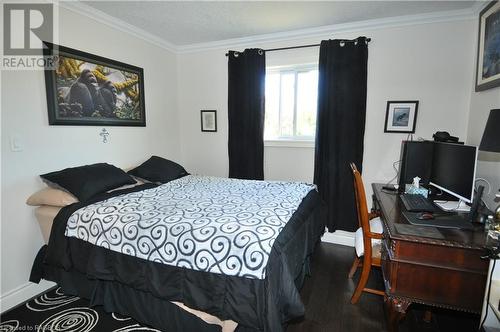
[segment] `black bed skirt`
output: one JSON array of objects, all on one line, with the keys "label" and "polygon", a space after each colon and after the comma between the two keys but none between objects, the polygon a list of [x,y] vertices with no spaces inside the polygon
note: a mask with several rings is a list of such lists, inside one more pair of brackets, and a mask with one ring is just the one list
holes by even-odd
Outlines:
[{"label": "black bed skirt", "polygon": [[[112,312],[132,317],[139,322],[161,330],[170,332],[179,331],[218,332],[223,331],[219,325],[209,324],[198,317],[180,308],[169,301],[154,296],[149,293],[138,290],[117,282],[92,279],[78,272],[69,272],[59,268],[45,266],[44,272],[45,279],[56,282],[65,294],[78,296],[89,300],[91,306],[102,306],[106,312]],[[306,276],[310,275],[310,257],[308,257],[295,281],[297,288],[301,288]],[[239,324],[235,332],[254,332],[259,330]],[[37,277],[32,276],[35,282]]]},{"label": "black bed skirt", "polygon": [[198,317],[182,309],[176,305],[168,301],[155,297],[150,294],[113,281],[109,281],[90,279],[78,272],[68,272],[61,269],[48,267],[45,272],[46,274],[46,279],[56,281],[65,294],[78,296],[90,300],[90,306],[102,306],[106,312],[112,312],[132,317],[139,322],[164,331],[187,331],[218,332],[223,331],[219,325],[209,324]]}]

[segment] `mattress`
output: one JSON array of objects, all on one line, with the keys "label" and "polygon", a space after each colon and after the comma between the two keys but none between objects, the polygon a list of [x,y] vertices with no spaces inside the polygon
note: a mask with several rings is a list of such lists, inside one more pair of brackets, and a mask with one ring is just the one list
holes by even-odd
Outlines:
[{"label": "mattress", "polygon": [[61,207],[43,205],[35,208],[35,215],[37,219],[40,228],[45,244],[48,244],[51,230],[53,225],[54,219],[61,209]]}]

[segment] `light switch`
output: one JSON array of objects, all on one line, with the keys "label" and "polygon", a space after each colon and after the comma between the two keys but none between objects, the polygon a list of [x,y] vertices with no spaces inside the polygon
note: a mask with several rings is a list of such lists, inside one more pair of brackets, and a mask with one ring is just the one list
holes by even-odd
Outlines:
[{"label": "light switch", "polygon": [[10,138],[10,143],[11,151],[14,152],[20,152],[24,150],[24,143],[20,137],[21,136],[15,135],[11,135]]}]

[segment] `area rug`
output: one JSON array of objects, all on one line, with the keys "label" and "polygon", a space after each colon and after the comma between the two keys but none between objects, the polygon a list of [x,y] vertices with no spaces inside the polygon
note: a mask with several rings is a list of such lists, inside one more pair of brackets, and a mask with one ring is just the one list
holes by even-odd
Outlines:
[{"label": "area rug", "polygon": [[101,306],[91,307],[88,300],[73,296],[65,295],[60,288],[54,288],[0,315],[0,332],[21,331],[50,332],[61,332],[65,331],[70,332],[88,332],[92,331],[115,332],[127,332],[146,331],[161,332],[159,330],[139,324],[131,318],[123,316],[118,314],[105,312]]}]

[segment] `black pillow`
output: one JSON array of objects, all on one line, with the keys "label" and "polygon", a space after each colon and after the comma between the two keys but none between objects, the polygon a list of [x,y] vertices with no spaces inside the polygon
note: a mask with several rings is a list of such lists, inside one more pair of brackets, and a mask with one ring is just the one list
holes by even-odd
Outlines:
[{"label": "black pillow", "polygon": [[80,167],[68,168],[63,170],[40,175],[41,178],[57,185],[70,192],[81,201],[85,201],[95,195],[124,185],[137,183],[134,179],[122,170],[112,165],[105,163],[99,163]]},{"label": "black pillow", "polygon": [[186,175],[189,175],[184,168],[180,165],[172,161],[157,156],[153,156],[139,166],[129,171],[128,173],[134,176],[153,182],[157,182],[166,183]]}]

